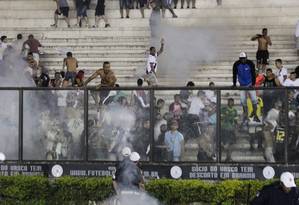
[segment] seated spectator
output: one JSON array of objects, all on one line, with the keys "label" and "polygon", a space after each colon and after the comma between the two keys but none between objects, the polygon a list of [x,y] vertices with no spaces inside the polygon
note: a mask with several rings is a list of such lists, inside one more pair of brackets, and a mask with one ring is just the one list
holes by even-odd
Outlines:
[{"label": "seated spectator", "polygon": [[66,58],[64,58],[63,63],[63,67],[62,69],[64,70],[66,66],[67,70],[65,77],[66,80],[71,80],[72,84],[73,85],[74,85],[76,76],[76,72],[78,67],[78,63],[77,59],[73,57],[72,52],[68,52]]},{"label": "seated spectator", "polygon": [[41,43],[36,39],[34,37],[31,33],[28,37],[28,40],[24,42],[23,47],[23,48],[27,49],[28,47],[28,52],[31,52],[33,55],[34,59],[37,63],[38,66],[39,64],[39,60],[40,56],[39,58],[40,50],[39,52],[40,47],[42,47]]},{"label": "seated spectator", "polygon": [[77,73],[75,80],[74,86],[81,87],[85,86],[84,85],[84,72],[85,71],[81,70]]},{"label": "seated spectator", "polygon": [[179,120],[182,114],[182,106],[180,98],[180,96],[181,95],[177,94],[175,95],[174,96],[174,102],[170,104],[169,108],[169,112],[173,113],[174,115],[174,119]]},{"label": "seated spectator", "polygon": [[291,72],[290,77],[284,81],[283,87],[284,86],[286,87],[299,86],[299,79],[296,79],[296,74],[295,72]]},{"label": "seated spectator", "polygon": [[87,3],[89,3],[85,0],[76,0],[77,19],[77,23],[76,26],[78,27],[82,27],[82,20],[85,20],[86,24],[86,27],[89,27],[89,20],[87,14],[87,6],[88,8]]},{"label": "seated spectator", "polygon": [[62,87],[63,79],[62,81],[61,73],[59,72],[55,72],[54,79],[51,80],[53,80],[52,87]]},{"label": "seated spectator", "polygon": [[40,77],[39,76],[38,86],[41,87],[49,87],[50,79],[49,75],[48,74],[48,70],[46,68],[42,67],[41,72],[42,70]]},{"label": "seated spectator", "polygon": [[3,60],[3,54],[5,50],[8,46],[7,36],[1,36],[0,47],[0,61]]},{"label": "seated spectator", "polygon": [[266,76],[265,74],[264,79],[263,86],[266,87],[276,87],[280,85],[280,83],[278,79],[273,72],[271,68],[268,68],[266,71]]},{"label": "seated spectator", "polygon": [[24,42],[22,34],[18,34],[17,37],[17,39],[16,40],[12,42],[11,46],[15,49],[17,53],[23,57],[26,57],[22,54],[24,54],[23,51],[23,46]]},{"label": "seated spectator", "polygon": [[284,81],[287,79],[288,73],[287,69],[283,67],[282,60],[280,59],[276,59],[275,61],[275,65],[278,70],[276,74],[276,76],[278,79],[280,83],[280,85],[283,85]]},{"label": "seated spectator", "polygon": [[178,131],[178,123],[176,120],[172,120],[170,124],[170,130],[165,133],[165,137],[164,142],[167,148],[168,161],[179,161],[183,158],[184,152],[184,138],[182,134]]}]

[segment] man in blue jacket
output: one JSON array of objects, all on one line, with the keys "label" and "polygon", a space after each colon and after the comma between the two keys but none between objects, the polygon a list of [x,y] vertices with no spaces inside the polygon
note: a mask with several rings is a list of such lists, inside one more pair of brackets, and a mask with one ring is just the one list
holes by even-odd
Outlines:
[{"label": "man in blue jacket", "polygon": [[[241,52],[239,56],[239,60],[234,63],[233,68],[233,86],[236,87],[237,79],[241,87],[253,88],[255,84],[256,80],[255,67],[254,63],[250,60],[247,59],[247,56],[245,52]],[[253,105],[253,111],[250,117],[251,119],[252,117],[255,122],[260,122],[260,121],[256,113],[257,107],[257,103],[258,103],[255,90],[241,90],[240,93],[241,101],[243,108],[244,111],[243,124],[246,124],[248,116],[247,100],[247,96],[249,95]]]}]

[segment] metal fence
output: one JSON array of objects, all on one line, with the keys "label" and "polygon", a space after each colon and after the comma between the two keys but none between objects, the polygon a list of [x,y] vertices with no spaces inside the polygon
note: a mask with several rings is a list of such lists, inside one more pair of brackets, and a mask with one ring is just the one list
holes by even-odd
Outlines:
[{"label": "metal fence", "polygon": [[0,88],[0,130],[0,152],[5,153],[8,161],[31,162],[45,161],[76,162],[112,162],[122,159],[121,150],[127,146],[141,155],[142,161],[152,163],[188,162],[193,163],[262,163],[297,164],[299,157],[299,109],[299,88],[260,88],[252,90],[248,88],[214,87],[122,87],[113,89],[77,88],[60,89],[40,88]]}]

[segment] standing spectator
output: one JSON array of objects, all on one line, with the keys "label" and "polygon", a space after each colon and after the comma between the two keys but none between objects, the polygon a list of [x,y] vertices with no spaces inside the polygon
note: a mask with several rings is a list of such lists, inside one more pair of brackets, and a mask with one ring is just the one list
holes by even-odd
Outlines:
[{"label": "standing spectator", "polygon": [[82,70],[80,70],[77,74],[76,76],[74,85],[78,87],[83,87],[84,85],[84,71]]},{"label": "standing spectator", "polygon": [[[174,9],[177,9],[178,0],[174,0]],[[184,7],[185,0],[181,0],[181,9],[185,8]]]},{"label": "standing spectator", "polygon": [[156,76],[157,68],[158,60],[157,62],[157,57],[163,52],[164,48],[164,39],[161,39],[161,47],[159,51],[157,53],[155,47],[151,47],[150,49],[150,53],[147,60],[146,74],[144,77],[147,82],[149,86],[154,86],[158,84],[158,81]]},{"label": "standing spectator", "polygon": [[[255,67],[254,63],[250,60],[247,59],[247,56],[245,52],[241,52],[239,56],[239,60],[234,63],[233,68],[233,84],[234,88],[236,85],[237,77],[241,87],[251,87],[255,86],[256,77],[255,72]],[[244,91],[240,91],[241,103],[243,107],[244,114],[243,119],[243,123],[246,124],[248,120],[247,117],[248,117],[247,98],[247,97],[249,93],[253,106],[253,111],[251,116],[249,117],[253,117],[254,122],[255,121],[260,122],[260,121],[256,114],[257,107],[257,103],[258,103],[255,90],[242,90]]]},{"label": "standing spectator", "polygon": [[298,19],[296,26],[295,36],[296,38],[296,45],[297,53],[299,56],[299,21]]},{"label": "standing spectator", "polygon": [[93,28],[98,28],[100,20],[103,19],[105,23],[105,28],[110,27],[110,23],[109,25],[108,20],[105,14],[105,0],[98,0],[97,3],[97,5],[95,11],[95,26],[94,24]]},{"label": "standing spectator", "polygon": [[143,18],[145,18],[145,11],[144,13],[145,8],[147,5],[147,0],[138,0],[139,2],[140,11],[142,19]]},{"label": "standing spectator", "polygon": [[76,76],[76,71],[78,67],[78,63],[77,59],[73,57],[72,52],[68,52],[66,58],[64,58],[63,63],[63,69],[64,71],[65,67],[67,68],[67,72],[66,73],[65,78],[67,81],[71,80],[72,84],[73,85],[74,85]]},{"label": "standing spectator", "polygon": [[124,14],[123,11],[125,8],[126,12],[126,18],[130,18],[129,16],[130,12],[130,8],[132,4],[131,0],[119,0],[120,6],[120,10],[121,18],[124,18]]},{"label": "standing spectator", "polygon": [[293,174],[289,172],[283,172],[280,177],[280,181],[279,182],[275,182],[269,185],[264,186],[261,191],[259,191],[255,198],[250,202],[250,205],[294,205],[298,204],[299,195],[296,186]]},{"label": "standing spectator", "polygon": [[[117,79],[114,74],[115,73],[111,70],[111,66],[109,62],[104,62],[103,64],[103,68],[101,69],[99,69],[94,73],[85,81],[84,85],[87,86],[87,84],[98,76],[100,76],[101,80],[101,84],[97,86],[98,88],[103,87],[115,87],[115,82],[116,84]],[[109,95],[109,90],[102,90],[100,93],[100,104],[102,104],[102,103],[107,96]]]},{"label": "standing spectator", "polygon": [[89,25],[89,20],[87,14],[87,2],[88,4],[87,0],[76,0],[77,19],[77,23],[76,25],[77,27],[81,27],[82,25],[82,20],[85,20],[86,24],[86,27],[90,26]]},{"label": "standing spectator", "polygon": [[36,61],[34,60],[33,55],[31,52],[29,54],[28,52],[27,61],[28,65],[30,69],[30,73],[32,77],[32,78],[36,84],[37,86],[38,82],[38,66]]},{"label": "standing spectator", "polygon": [[25,41],[23,46],[24,48],[28,48],[29,53],[31,52],[33,55],[34,59],[37,63],[39,66],[39,58],[40,60],[39,53],[39,48],[43,46],[41,44],[37,39],[36,40],[32,34],[30,34],[27,41]]},{"label": "standing spectator", "polygon": [[234,108],[234,99],[230,98],[229,97],[227,106],[221,108],[221,132],[222,134],[221,139],[221,143],[226,153],[226,157],[225,161],[230,162],[228,161],[232,161],[231,154],[232,145],[234,144],[236,139],[235,132],[237,125],[238,116],[236,108]]},{"label": "standing spectator", "polygon": [[7,40],[7,36],[1,36],[0,47],[0,61],[3,60],[3,54],[5,50],[8,46]]},{"label": "standing spectator", "polygon": [[196,0],[187,0],[187,7],[189,10],[190,6],[190,2],[192,2],[192,9],[195,9],[196,7]]},{"label": "standing spectator", "polygon": [[299,79],[296,79],[296,74],[295,72],[291,72],[290,75],[290,77],[284,81],[284,82],[283,86],[288,87],[295,86],[299,86]]},{"label": "standing spectator", "polygon": [[275,61],[275,65],[278,70],[276,73],[276,77],[277,77],[280,83],[280,85],[283,85],[285,80],[287,79],[287,75],[288,75],[287,69],[283,67],[282,60],[280,59],[276,59]]},{"label": "standing spectator", "polygon": [[178,120],[181,118],[182,112],[182,107],[181,103],[180,96],[181,95],[178,94],[174,95],[174,102],[170,104],[169,108],[169,112],[172,113],[173,113],[175,119]]},{"label": "standing spectator", "polygon": [[54,14],[54,24],[50,26],[57,28],[58,22],[58,15],[62,15],[61,14],[64,16],[64,20],[66,21],[68,27],[70,28],[69,11],[69,6],[67,0],[53,0],[56,2],[57,8]]},{"label": "standing spectator", "polygon": [[171,13],[173,18],[177,18],[179,16],[177,16],[172,8],[172,0],[162,0],[162,17],[165,18],[165,12],[167,8]]},{"label": "standing spectator", "polygon": [[165,133],[165,137],[164,142],[167,148],[168,156],[168,160],[171,161],[179,161],[183,158],[184,150],[184,138],[182,134],[178,131],[178,123],[176,120],[172,120],[170,124],[170,131],[168,131]]},{"label": "standing spectator", "polygon": [[[184,104],[189,105],[188,99],[192,92],[192,89],[191,91],[189,90],[181,90],[180,92],[180,96],[181,100]],[[189,81],[186,86],[187,87],[193,87],[195,86],[194,82],[190,81]]]},{"label": "standing spectator", "polygon": [[269,44],[271,47],[272,43],[270,37],[269,35],[268,37],[268,32],[267,28],[263,28],[262,33],[263,34],[257,34],[253,37],[250,39],[253,41],[258,40],[258,50],[256,54],[257,63],[257,67],[260,71],[261,68],[264,73],[267,65],[269,57],[268,46]]},{"label": "standing spectator", "polygon": [[[16,51],[19,55],[22,55],[23,48],[24,42],[22,34],[18,34],[17,37],[18,38],[14,41],[13,41],[11,45],[12,45],[12,46]],[[23,57],[25,57],[24,55]]]}]

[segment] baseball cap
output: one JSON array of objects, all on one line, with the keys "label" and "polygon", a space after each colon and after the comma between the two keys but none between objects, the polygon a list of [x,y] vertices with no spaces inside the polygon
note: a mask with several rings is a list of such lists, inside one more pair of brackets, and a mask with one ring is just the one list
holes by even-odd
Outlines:
[{"label": "baseball cap", "polygon": [[130,156],[130,160],[134,162],[136,162],[140,160],[140,155],[136,152],[132,152]]},{"label": "baseball cap", "polygon": [[125,157],[127,157],[131,155],[131,149],[128,147],[124,147],[122,150],[122,155]]},{"label": "baseball cap", "polygon": [[247,54],[245,52],[241,52],[239,56],[239,58],[246,58],[247,56]]},{"label": "baseball cap", "polygon": [[285,187],[289,188],[296,187],[296,186],[293,174],[292,174],[289,172],[283,172],[280,177],[280,181],[284,184]]}]

